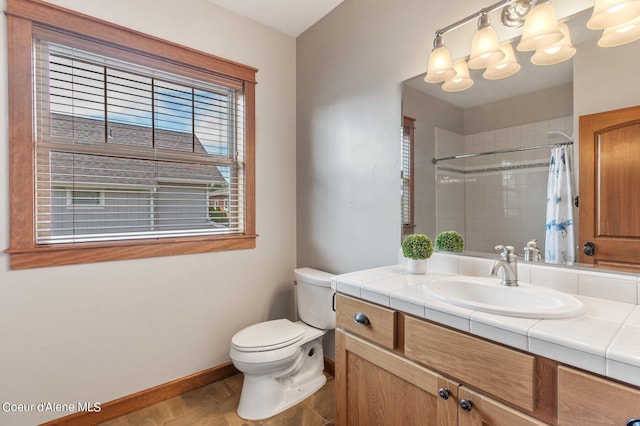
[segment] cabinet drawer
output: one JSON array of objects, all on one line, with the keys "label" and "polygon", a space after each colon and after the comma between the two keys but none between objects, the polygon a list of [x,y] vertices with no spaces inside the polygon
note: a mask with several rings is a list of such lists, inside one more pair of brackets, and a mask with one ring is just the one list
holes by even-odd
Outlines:
[{"label": "cabinet drawer", "polygon": [[453,378],[465,384],[493,395],[529,412],[534,412],[534,403],[535,357],[458,332],[407,316],[405,320],[405,355]]},{"label": "cabinet drawer", "polygon": [[558,420],[560,425],[626,425],[629,419],[640,418],[640,391],[636,389],[566,367],[562,366],[558,368]]},{"label": "cabinet drawer", "polygon": [[548,424],[526,415],[465,387],[459,388],[459,395],[460,401],[464,403],[468,409],[461,409],[459,417],[459,426],[490,425],[506,425],[529,426],[544,426]]},{"label": "cabinet drawer", "polygon": [[[397,313],[393,310],[338,294],[336,297],[336,308],[337,312],[336,321],[337,327],[341,328],[370,340],[390,349],[395,349],[396,345],[396,331]],[[355,321],[357,314],[359,318],[367,317],[363,320],[360,323]]]}]

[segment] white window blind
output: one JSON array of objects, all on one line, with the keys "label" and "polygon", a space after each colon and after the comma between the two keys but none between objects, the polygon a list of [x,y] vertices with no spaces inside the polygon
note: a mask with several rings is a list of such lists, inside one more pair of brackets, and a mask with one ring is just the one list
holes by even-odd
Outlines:
[{"label": "white window blind", "polygon": [[49,244],[220,234],[238,234],[244,232],[244,136],[243,132],[244,98],[240,85],[211,83],[156,70],[47,41],[34,40],[34,102],[36,150],[36,243]]}]

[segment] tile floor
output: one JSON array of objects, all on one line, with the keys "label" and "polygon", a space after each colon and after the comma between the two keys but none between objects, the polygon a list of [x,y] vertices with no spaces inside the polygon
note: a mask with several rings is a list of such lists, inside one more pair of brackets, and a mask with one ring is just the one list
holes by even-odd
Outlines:
[{"label": "tile floor", "polygon": [[165,401],[101,424],[103,426],[140,426],[149,425],[186,426],[196,425],[227,426],[253,425],[264,426],[273,426],[277,425],[288,426],[325,426],[334,425],[335,413],[335,386],[333,377],[327,375],[327,384],[313,395],[297,405],[273,417],[258,421],[250,421],[242,419],[237,415],[236,410],[239,400],[242,383],[242,375],[238,374]]}]

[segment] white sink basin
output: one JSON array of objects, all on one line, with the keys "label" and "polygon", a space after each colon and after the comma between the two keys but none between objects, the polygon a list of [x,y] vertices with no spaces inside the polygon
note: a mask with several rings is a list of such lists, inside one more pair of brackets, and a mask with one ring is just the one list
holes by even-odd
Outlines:
[{"label": "white sink basin", "polygon": [[516,287],[509,287],[500,284],[500,280],[496,278],[486,278],[463,276],[454,276],[434,280],[423,284],[423,290],[425,294],[437,300],[466,308],[494,314],[517,317],[546,319],[551,318],[568,318],[581,315],[585,312],[585,308],[581,301],[571,295],[550,289],[526,284],[522,284]]}]

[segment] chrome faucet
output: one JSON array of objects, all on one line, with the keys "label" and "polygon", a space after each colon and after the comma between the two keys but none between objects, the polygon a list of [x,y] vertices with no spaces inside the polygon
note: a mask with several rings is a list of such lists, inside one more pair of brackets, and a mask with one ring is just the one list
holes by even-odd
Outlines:
[{"label": "chrome faucet", "polygon": [[512,246],[505,246],[499,245],[494,248],[502,253],[500,253],[501,258],[494,261],[491,268],[491,276],[498,276],[498,270],[502,268],[503,272],[501,284],[507,286],[518,286],[517,273],[517,256]]},{"label": "chrome faucet", "polygon": [[541,262],[541,255],[540,250],[537,245],[537,240],[533,239],[534,240],[529,241],[524,248],[524,262]]}]

